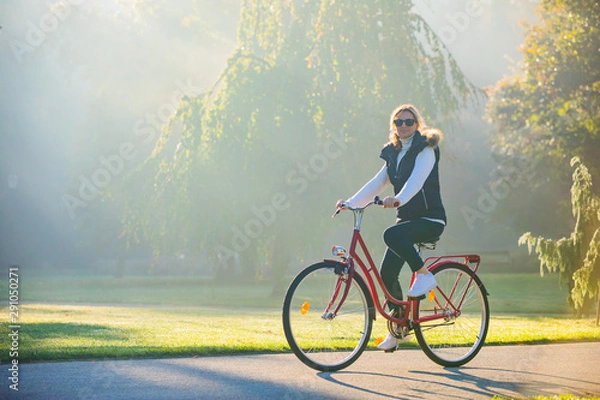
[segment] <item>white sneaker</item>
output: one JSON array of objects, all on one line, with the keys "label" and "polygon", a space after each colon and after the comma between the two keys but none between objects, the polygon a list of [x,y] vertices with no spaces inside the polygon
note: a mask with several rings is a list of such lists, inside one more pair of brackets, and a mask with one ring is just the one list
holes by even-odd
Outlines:
[{"label": "white sneaker", "polygon": [[377,348],[381,350],[388,351],[395,349],[400,341],[390,333],[389,333],[386,338],[386,339],[381,342],[377,347]]},{"label": "white sneaker", "polygon": [[432,273],[428,273],[426,274],[416,274],[416,278],[413,284],[410,289],[407,293],[408,296],[413,297],[418,297],[423,295],[427,293],[431,290],[437,287],[437,283]]},{"label": "white sneaker", "polygon": [[389,333],[385,339],[377,346],[378,349],[386,351],[390,351],[395,350],[395,349],[398,345],[399,344],[410,339],[410,333],[408,333],[401,339],[396,338],[395,336],[390,333]]}]

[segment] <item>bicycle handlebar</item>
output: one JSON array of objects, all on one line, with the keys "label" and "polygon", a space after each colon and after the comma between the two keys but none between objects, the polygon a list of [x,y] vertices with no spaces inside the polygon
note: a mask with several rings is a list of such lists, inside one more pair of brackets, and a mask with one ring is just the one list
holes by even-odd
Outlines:
[{"label": "bicycle handlebar", "polygon": [[383,201],[378,197],[380,196],[375,196],[374,199],[362,207],[352,207],[348,204],[345,202],[343,202],[341,207],[336,210],[332,217],[333,218],[336,216],[345,208],[352,211],[360,211],[365,209],[369,207],[374,204],[379,205],[383,205]]}]

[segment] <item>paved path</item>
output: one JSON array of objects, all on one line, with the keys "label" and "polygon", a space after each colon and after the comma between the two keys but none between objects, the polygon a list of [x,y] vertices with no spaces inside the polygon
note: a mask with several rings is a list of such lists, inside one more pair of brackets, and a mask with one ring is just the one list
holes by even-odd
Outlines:
[{"label": "paved path", "polygon": [[374,350],[364,353],[357,362],[345,370],[333,373],[319,373],[303,365],[291,354],[263,355],[169,359],[25,364],[19,367],[19,393],[9,390],[6,364],[2,365],[2,384],[0,398],[47,399],[290,399],[373,399],[488,399],[493,396],[518,397],[567,393],[578,395],[600,395],[600,343],[575,343],[534,346],[518,346],[484,347],[481,352],[471,363],[459,368],[443,368],[433,363],[419,350],[401,350],[389,355]]}]

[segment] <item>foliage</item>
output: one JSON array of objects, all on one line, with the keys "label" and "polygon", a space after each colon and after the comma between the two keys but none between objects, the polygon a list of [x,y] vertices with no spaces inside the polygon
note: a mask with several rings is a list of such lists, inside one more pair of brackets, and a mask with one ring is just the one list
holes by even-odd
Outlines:
[{"label": "foliage", "polygon": [[[308,210],[323,210],[324,195],[332,191],[346,193],[357,188],[347,183],[357,167],[353,160],[364,155],[365,147],[375,153],[387,139],[387,119],[391,110],[400,102],[415,102],[430,118],[441,118],[457,110],[476,89],[464,78],[452,57],[425,22],[411,11],[412,1],[379,1],[363,3],[326,1],[266,1],[248,0],[243,2],[237,46],[218,82],[202,96],[185,98],[175,117],[158,141],[153,155],[139,173],[153,177],[153,183],[144,186],[139,201],[131,203],[127,219],[127,231],[130,239],[143,237],[170,253],[189,245],[191,252],[227,269],[241,253],[248,277],[260,277],[259,258],[265,259],[275,273],[282,276],[290,257],[320,244],[322,237],[313,233],[323,225],[323,215],[312,216]],[[291,237],[302,238],[292,251],[284,249]],[[329,211],[337,197],[330,197],[325,210]]]},{"label": "foliage", "polygon": [[568,238],[562,238],[557,241],[534,236],[529,232],[524,234],[519,240],[519,245],[527,244],[530,254],[534,248],[540,262],[540,268],[542,275],[545,268],[552,272],[558,272],[563,283],[566,283],[569,289],[569,303],[580,312],[586,312],[590,304],[590,299],[599,295],[600,281],[600,199],[592,192],[592,178],[587,168],[582,164],[578,158],[573,158],[570,164],[575,167],[571,191],[572,213],[576,220],[575,229]]},{"label": "foliage", "polygon": [[558,166],[578,155],[594,176],[600,176],[600,95],[600,3],[595,0],[542,0],[539,11],[539,24],[529,27],[528,35],[521,49],[524,56],[522,72],[498,83],[494,89],[488,108],[488,115],[498,128],[493,139],[496,153],[500,159],[518,160],[523,155],[537,162],[542,177],[559,176],[567,181],[568,177]]}]

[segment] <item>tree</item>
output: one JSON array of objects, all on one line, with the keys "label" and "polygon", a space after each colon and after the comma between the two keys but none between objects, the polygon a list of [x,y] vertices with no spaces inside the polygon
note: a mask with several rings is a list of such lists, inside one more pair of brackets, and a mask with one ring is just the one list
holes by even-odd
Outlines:
[{"label": "tree", "polygon": [[[132,182],[143,176],[153,176],[152,182],[145,183],[138,200],[131,203],[127,226],[128,236],[146,239],[170,252],[187,245],[197,252],[209,250],[209,258],[213,264],[232,261],[236,253],[243,255],[247,276],[258,276],[260,251],[278,281],[282,277],[290,255],[321,244],[322,236],[314,234],[324,223],[324,194],[345,193],[356,188],[357,161],[366,148],[376,152],[387,138],[386,126],[390,111],[397,105],[399,92],[408,101],[416,102],[430,119],[440,119],[455,111],[477,90],[462,74],[452,57],[425,22],[411,11],[412,1],[377,1],[364,3],[324,1],[267,1],[247,0],[243,2],[237,47],[219,81],[203,95],[186,98],[158,141],[153,155]],[[290,236],[295,238],[294,250],[287,250]],[[378,165],[375,158],[366,165]],[[333,197],[325,209],[330,212]]]},{"label": "tree", "polygon": [[[579,156],[593,176],[600,176],[600,72],[600,3],[596,0],[544,0],[540,3],[539,24],[529,27],[528,35],[521,49],[524,55],[523,68],[521,72],[498,83],[493,89],[488,108],[488,116],[498,129],[493,139],[497,156],[502,159],[516,160],[524,155],[537,163],[537,171],[543,177],[558,177],[567,181],[569,176],[561,166],[574,156]],[[542,179],[539,184],[547,181]]]},{"label": "tree", "polygon": [[571,190],[572,213],[576,220],[575,229],[568,238],[564,237],[558,240],[546,239],[542,237],[535,237],[529,232],[524,234],[519,240],[520,245],[527,244],[530,254],[534,249],[540,261],[540,270],[543,276],[544,268],[551,272],[559,272],[561,281],[566,284],[569,290],[568,302],[580,315],[588,312],[592,304],[591,300],[594,296],[598,297],[598,305],[596,317],[596,325],[598,325],[600,310],[600,198],[595,195],[592,190],[592,178],[587,168],[582,164],[578,158],[573,158],[570,165],[575,168],[572,178],[573,182]]}]

